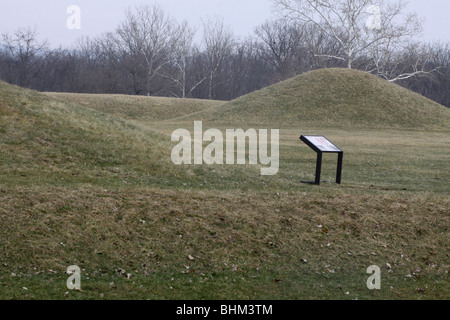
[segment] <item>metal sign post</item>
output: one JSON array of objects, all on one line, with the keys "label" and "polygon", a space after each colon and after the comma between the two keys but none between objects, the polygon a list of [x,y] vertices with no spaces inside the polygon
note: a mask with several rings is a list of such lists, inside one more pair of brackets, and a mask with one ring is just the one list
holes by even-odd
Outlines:
[{"label": "metal sign post", "polygon": [[301,135],[300,139],[317,153],[316,172],[315,181],[302,181],[302,183],[307,183],[311,184],[320,185],[321,181],[321,173],[323,153],[337,153],[338,155],[337,171],[336,178],[336,183],[341,184],[342,173],[343,161],[343,156],[344,152],[337,147],[324,136],[307,136]]}]

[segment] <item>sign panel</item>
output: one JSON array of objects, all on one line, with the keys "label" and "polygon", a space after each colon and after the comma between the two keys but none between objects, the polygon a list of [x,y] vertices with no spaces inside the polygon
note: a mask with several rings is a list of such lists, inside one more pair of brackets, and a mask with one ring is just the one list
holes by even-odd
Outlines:
[{"label": "sign panel", "polygon": [[342,150],[337,147],[331,142],[326,138],[323,136],[302,136],[318,149],[322,152],[343,152]]}]

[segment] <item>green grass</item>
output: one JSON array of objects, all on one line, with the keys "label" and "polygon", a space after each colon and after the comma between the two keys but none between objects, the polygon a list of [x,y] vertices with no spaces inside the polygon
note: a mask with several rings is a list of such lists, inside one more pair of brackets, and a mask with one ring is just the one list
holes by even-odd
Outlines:
[{"label": "green grass", "polygon": [[[3,214],[4,232],[10,236],[2,241],[2,287],[17,293],[39,296],[43,286],[48,288],[55,281],[54,292],[60,292],[54,298],[60,299],[67,290],[61,283],[66,267],[75,263],[84,269],[82,276],[83,293],[79,297],[90,298],[100,294],[120,297],[120,292],[106,290],[115,277],[123,286],[122,298],[146,298],[145,293],[154,299],[197,298],[219,297],[223,299],[258,298],[315,299],[319,293],[331,299],[341,286],[344,291],[334,298],[369,298],[373,295],[385,298],[445,298],[448,291],[446,259],[448,215],[446,211],[450,201],[444,197],[428,194],[412,197],[406,192],[393,194],[386,192],[361,196],[338,188],[330,194],[254,192],[242,194],[215,192],[172,191],[146,188],[114,191],[95,188],[64,189],[36,189],[2,190],[3,206],[11,209],[16,215]],[[365,288],[365,269],[374,263],[383,268],[384,291],[375,295]],[[133,275],[128,281],[118,275],[119,268]],[[130,292],[128,287],[139,288],[138,292]],[[346,297],[343,293],[348,291],[353,295]],[[171,294],[170,287],[179,288]],[[417,289],[428,289],[417,294]],[[22,292],[22,287],[28,287],[27,292]],[[202,279],[208,284],[202,288]],[[391,274],[386,263],[392,266]],[[227,276],[231,283],[225,284]]]},{"label": "green grass", "polygon": [[[356,72],[348,85],[347,102],[341,95],[342,112],[330,120],[319,110],[298,106],[299,91],[324,99],[333,99],[323,91],[323,80],[328,79],[330,89],[337,83],[330,80],[330,73],[342,82],[347,71],[329,70],[296,78],[229,103],[120,96],[39,93],[0,83],[0,280],[0,299],[397,299],[449,299],[448,264],[450,188],[448,110],[402,89]],[[260,176],[258,166],[174,166],[170,160],[172,131],[177,128],[192,129],[193,120],[202,120],[204,128],[280,128],[280,170],[277,176]],[[299,183],[314,176],[315,154],[298,139],[301,134],[324,134],[345,151],[343,185],[333,184],[337,157],[328,154],[324,159],[323,179],[328,181],[319,187]],[[82,292],[67,290],[65,271],[70,264],[82,267]],[[382,269],[382,290],[368,291],[366,268],[375,264]],[[279,123],[275,118],[280,111],[268,108],[271,95],[279,102],[287,101],[285,112],[289,115]],[[376,99],[373,105],[363,99],[367,94],[372,102],[379,89],[394,99],[385,105]],[[369,110],[352,111],[356,100]],[[295,113],[304,112],[303,120],[296,122]],[[353,96],[357,83],[364,94]],[[128,279],[118,273],[119,268],[131,275]],[[261,104],[261,113],[253,114],[256,104]]]},{"label": "green grass", "polygon": [[158,97],[130,96],[124,95],[81,94],[60,93],[44,93],[49,97],[54,98],[64,103],[73,102],[81,106],[101,112],[105,114],[111,114],[118,117],[136,121],[155,122],[185,116],[211,108],[222,105],[224,101],[191,99],[185,99]]}]

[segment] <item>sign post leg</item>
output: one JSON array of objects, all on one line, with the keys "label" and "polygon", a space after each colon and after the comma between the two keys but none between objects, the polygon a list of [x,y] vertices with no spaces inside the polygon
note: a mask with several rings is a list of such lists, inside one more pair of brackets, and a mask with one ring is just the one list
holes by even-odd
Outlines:
[{"label": "sign post leg", "polygon": [[338,154],[338,162],[337,171],[336,182],[337,184],[341,184],[342,173],[343,161],[343,152],[342,152]]},{"label": "sign post leg", "polygon": [[317,155],[316,172],[315,183],[316,185],[320,185],[321,180],[321,176],[322,158],[322,152],[318,152]]}]

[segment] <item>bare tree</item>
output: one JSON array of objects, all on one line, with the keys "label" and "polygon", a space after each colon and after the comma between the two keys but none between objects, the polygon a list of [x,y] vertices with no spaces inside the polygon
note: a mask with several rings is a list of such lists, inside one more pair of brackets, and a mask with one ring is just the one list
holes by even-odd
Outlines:
[{"label": "bare tree", "polygon": [[414,72],[410,65],[410,61],[417,61],[421,57],[427,57],[422,63],[429,70],[436,70],[432,73],[426,74],[420,77],[407,77],[398,81],[399,84],[411,90],[419,93],[445,106],[450,108],[450,43],[435,43],[431,44],[422,44],[415,47],[410,50],[401,53],[397,58],[397,62],[394,66],[406,73]]},{"label": "bare tree", "polygon": [[339,53],[320,53],[322,57],[344,61],[348,68],[353,68],[354,61],[363,57],[371,57],[378,60],[377,52],[390,52],[406,46],[411,38],[416,36],[422,31],[422,22],[415,13],[404,14],[407,3],[402,0],[388,2],[382,0],[274,0],[284,17],[304,23],[314,25],[322,32],[335,40],[339,45]]},{"label": "bare tree", "polygon": [[301,67],[300,64],[300,51],[304,48],[303,43],[304,29],[294,24],[290,24],[283,21],[276,21],[272,22],[266,22],[255,30],[256,35],[261,39],[264,49],[262,52],[267,62],[273,66],[274,70],[279,76],[281,80],[297,75]]},{"label": "bare tree", "polygon": [[29,87],[32,78],[38,76],[42,65],[42,61],[41,57],[48,54],[48,45],[47,41],[39,41],[37,32],[35,28],[28,27],[26,28],[20,28],[12,34],[2,34],[2,41],[5,52],[10,58],[15,67],[14,74],[9,76],[16,79],[14,82],[20,86]]},{"label": "bare tree", "polygon": [[434,62],[437,60],[433,58],[434,53],[428,46],[418,43],[412,43],[399,51],[391,51],[385,50],[380,53],[379,50],[375,51],[370,63],[367,66],[366,72],[374,73],[390,82],[394,82],[403,80],[418,76],[430,77],[442,67]]},{"label": "bare tree", "polygon": [[[181,25],[181,32],[177,46],[175,47],[173,51],[168,53],[172,56],[172,62],[173,70],[165,76],[173,82],[174,82],[175,86],[181,93],[181,98],[186,98],[187,94],[187,69],[188,59],[192,51],[193,39],[196,32],[188,26],[187,22],[183,22]],[[176,96],[180,96],[179,94],[173,93]]]},{"label": "bare tree", "polygon": [[211,99],[215,98],[213,92],[214,87],[224,82],[228,79],[221,79],[221,81],[216,81],[216,79],[224,67],[226,59],[231,56],[234,45],[234,37],[231,31],[224,26],[223,19],[218,18],[214,19],[209,18],[205,21],[203,21],[203,40],[205,48],[206,62],[208,82],[208,98]]},{"label": "bare tree", "polygon": [[115,36],[118,48],[128,61],[129,71],[133,76],[136,95],[145,92],[149,95],[153,94],[156,85],[155,78],[162,73],[162,69],[171,62],[173,57],[170,53],[174,51],[183,34],[182,29],[174,20],[168,17],[160,7],[156,5],[151,6],[145,5],[135,7],[134,11],[128,9],[125,20],[118,28]]},{"label": "bare tree", "polygon": [[183,98],[190,97],[195,89],[207,79],[206,75],[197,80],[190,74],[192,70],[191,66],[196,50],[194,43],[194,38],[196,30],[190,27],[187,22],[182,22],[180,26],[181,28],[181,34],[178,42],[173,51],[170,52],[171,58],[170,68],[167,70],[167,74],[163,74],[174,86],[176,92],[170,91],[172,95]]}]

